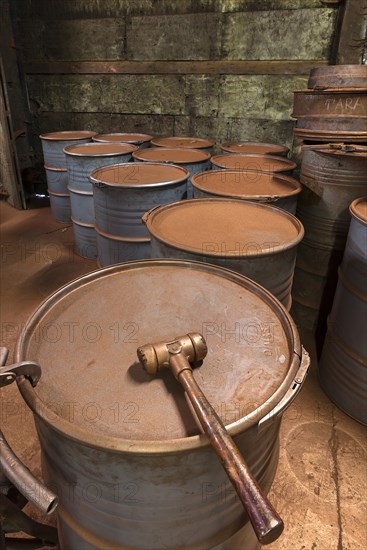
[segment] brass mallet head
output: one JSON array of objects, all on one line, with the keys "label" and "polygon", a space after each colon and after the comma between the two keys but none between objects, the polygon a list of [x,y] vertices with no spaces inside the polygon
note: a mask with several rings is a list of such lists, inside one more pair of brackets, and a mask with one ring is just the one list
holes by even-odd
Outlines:
[{"label": "brass mallet head", "polygon": [[204,337],[198,333],[188,333],[169,342],[161,342],[153,344],[147,344],[138,348],[137,353],[139,361],[145,370],[150,374],[156,374],[158,370],[166,367],[170,367],[170,358],[172,355],[183,354],[189,363],[194,363],[203,360],[207,353],[207,346]]}]

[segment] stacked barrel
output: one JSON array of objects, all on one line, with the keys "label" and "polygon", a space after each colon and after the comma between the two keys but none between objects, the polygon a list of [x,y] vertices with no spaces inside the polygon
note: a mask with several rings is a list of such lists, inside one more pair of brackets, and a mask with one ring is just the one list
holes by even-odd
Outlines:
[{"label": "stacked barrel", "polygon": [[60,222],[67,223],[71,221],[71,208],[70,197],[68,189],[68,180],[67,165],[64,150],[65,146],[87,143],[91,141],[92,137],[96,135],[96,132],[88,131],[64,131],[62,132],[55,132],[44,134],[40,136],[43,150],[44,161],[44,165],[46,173],[48,189],[52,214],[55,220]]},{"label": "stacked barrel", "polygon": [[326,329],[326,320],[331,308],[338,278],[338,267],[342,260],[350,222],[349,206],[352,201],[366,193],[367,185],[367,147],[362,143],[367,143],[367,66],[331,66],[312,70],[307,91],[295,91],[293,115],[297,120],[295,135],[305,140],[302,145],[302,158],[300,178],[303,188],[298,202],[297,215],[304,225],[305,237],[299,248],[294,280],[292,313],[298,324],[314,332],[317,336],[318,351],[320,352]]}]

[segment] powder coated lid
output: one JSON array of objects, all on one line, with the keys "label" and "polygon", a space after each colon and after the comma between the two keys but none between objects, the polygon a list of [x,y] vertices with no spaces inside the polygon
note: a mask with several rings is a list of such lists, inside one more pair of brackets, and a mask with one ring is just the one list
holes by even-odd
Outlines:
[{"label": "powder coated lid", "polygon": [[115,156],[125,154],[129,154],[133,152],[138,150],[138,147],[132,144],[122,143],[97,143],[91,142],[91,143],[76,145],[70,145],[64,148],[64,153],[73,156],[88,156],[86,157],[95,156]]},{"label": "powder coated lid", "polygon": [[143,161],[160,162],[167,162],[181,164],[200,163],[210,159],[210,154],[205,151],[195,149],[179,148],[153,147],[155,148],[145,148],[139,150],[133,154],[134,159]]},{"label": "powder coated lid", "polygon": [[180,147],[193,149],[210,148],[215,144],[215,140],[211,139],[194,137],[176,136],[167,137],[157,138],[152,139],[151,144],[156,146],[163,147]]},{"label": "powder coated lid", "polygon": [[98,133],[91,131],[63,131],[61,132],[55,132],[39,135],[40,139],[54,141],[54,140],[59,141],[65,140],[65,141],[91,138]]},{"label": "powder coated lid", "polygon": [[90,174],[90,181],[94,184],[101,184],[113,187],[126,187],[130,188],[141,187],[149,187],[153,186],[160,187],[179,183],[187,180],[189,173],[185,168],[178,166],[167,164],[140,162],[116,164],[98,168]]},{"label": "powder coated lid", "polygon": [[236,170],[247,170],[271,172],[279,172],[290,171],[298,166],[294,162],[282,157],[271,155],[249,154],[244,155],[236,154],[225,154],[213,156],[211,159],[212,164],[221,168]]},{"label": "powder coated lid", "polygon": [[286,156],[289,151],[288,147],[276,144],[263,142],[239,141],[231,141],[220,144],[220,148],[224,151],[233,153],[246,154],[277,154]]},{"label": "powder coated lid", "polygon": [[284,197],[298,194],[301,190],[301,184],[295,179],[280,173],[278,174],[253,171],[215,170],[198,173],[192,176],[191,180],[193,187],[205,192],[215,195],[227,197],[246,199],[265,199],[271,197]]},{"label": "powder coated lid", "polygon": [[217,198],[204,198],[176,202],[161,206],[148,212],[144,217],[148,230],[153,237],[172,247],[207,257],[215,257],[246,258],[283,251],[296,245],[303,238],[303,227],[297,218],[284,210],[253,202],[233,199]]},{"label": "powder coated lid", "polygon": [[102,142],[120,142],[138,144],[151,141],[152,137],[151,135],[140,133],[109,133],[107,134],[98,134],[93,137],[93,141]]},{"label": "powder coated lid", "polygon": [[353,201],[350,206],[350,211],[351,215],[358,219],[360,221],[364,224],[367,224],[367,196],[359,198],[358,198]]},{"label": "powder coated lid", "polygon": [[32,360],[41,364],[42,376],[34,389],[27,380],[18,381],[21,391],[31,408],[48,423],[65,433],[94,445],[132,452],[139,448],[134,441],[155,442],[183,438],[200,433],[185,398],[184,391],[168,370],[155,377],[148,375],[137,362],[136,350],[140,345],[160,341],[169,341],[190,331],[202,332],[207,341],[208,354],[202,365],[194,370],[194,375],[207,397],[227,425],[239,430],[244,416],[250,415],[246,422],[257,423],[285,395],[299,367],[300,346],[296,329],[288,314],[270,294],[255,283],[236,273],[203,263],[172,260],[153,260],[121,264],[89,273],[61,288],[44,302],[27,322],[17,347],[17,360]]}]

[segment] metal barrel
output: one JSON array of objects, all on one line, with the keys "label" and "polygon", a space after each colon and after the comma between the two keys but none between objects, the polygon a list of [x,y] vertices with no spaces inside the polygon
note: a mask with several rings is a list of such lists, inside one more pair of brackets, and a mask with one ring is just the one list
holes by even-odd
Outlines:
[{"label": "metal barrel", "polygon": [[247,276],[267,289],[282,302],[283,306],[289,309],[291,305],[291,291],[297,246],[303,237],[303,227],[297,218],[286,211],[270,206],[248,201],[220,198],[196,199],[174,203],[151,210],[143,218],[150,234],[152,258],[174,258],[194,260],[211,263],[230,269]]},{"label": "metal barrel", "polygon": [[338,279],[337,270],[342,260],[350,222],[349,205],[356,198],[364,194],[367,187],[367,146],[340,146],[327,145],[323,146],[304,146],[300,178],[303,188],[298,200],[297,215],[305,229],[305,237],[298,251],[293,290],[293,313],[296,320],[311,330],[320,332],[320,343],[326,330],[326,318],[330,311]]},{"label": "metal barrel", "polygon": [[341,88],[339,89],[311,90],[295,91],[292,117],[298,119],[294,134],[302,139],[323,142],[367,142],[367,88],[363,89],[356,88],[352,89]]},{"label": "metal barrel", "polygon": [[290,176],[296,167],[296,163],[280,156],[272,155],[250,154],[245,154],[227,153],[229,154],[214,155],[211,159],[213,169],[225,169],[241,171],[245,172],[249,170],[253,172],[282,173]]},{"label": "metal barrel", "polygon": [[213,146],[216,144],[214,139],[194,137],[180,136],[171,136],[169,137],[157,137],[151,140],[151,145],[157,147],[180,148],[197,149],[204,150],[211,154],[213,150]]},{"label": "metal barrel", "polygon": [[48,188],[52,192],[62,194],[68,194],[68,174],[66,168],[55,168],[49,167],[45,165],[44,168],[45,168]]},{"label": "metal barrel", "polygon": [[55,220],[64,223],[71,223],[71,209],[70,198],[69,194],[56,193],[48,189],[49,196],[52,215]]},{"label": "metal barrel", "polygon": [[348,414],[363,424],[367,424],[367,343],[366,339],[367,329],[367,196],[353,201],[350,207],[351,222],[343,261],[339,269],[339,281],[332,308],[328,321],[328,330],[319,367],[319,374],[321,386],[333,402]]},{"label": "metal barrel", "polygon": [[[309,356],[302,348],[297,330],[290,316],[271,294],[249,279],[231,271],[203,263],[172,260],[151,260],[120,264],[89,273],[58,290],[37,309],[25,324],[16,348],[16,361],[33,360],[42,365],[42,376],[35,390],[24,378],[17,382],[23,398],[34,413],[41,449],[44,475],[59,497],[58,517],[60,550],[106,548],[139,550],[184,549],[233,550],[238,548],[257,549],[258,544],[243,508],[209,442],[198,426],[180,387],[168,371],[152,379],[137,363],[136,349],[147,342],[166,341],[194,329],[202,331],[208,347],[207,357],[197,371],[203,391],[215,408],[264,492],[268,492],[274,477],[278,461],[280,424],[283,413],[297,397],[309,365]],[[58,340],[46,338],[43,328],[50,325],[61,328]]]},{"label": "metal barrel", "polygon": [[92,172],[90,179],[94,187],[93,195],[94,199],[95,224],[97,236],[98,255],[99,263],[103,266],[134,259],[143,259],[149,257],[150,248],[148,231],[142,223],[142,217],[146,211],[153,207],[185,198],[187,181],[189,173],[185,168],[174,165],[144,162],[140,163],[135,162],[126,165],[118,164],[100,168]]},{"label": "metal barrel", "polygon": [[285,157],[289,154],[289,148],[285,146],[277,144],[262,142],[240,141],[230,141],[219,144],[220,149],[225,153],[246,154],[279,155]]},{"label": "metal barrel", "polygon": [[93,141],[100,142],[117,142],[130,143],[139,147],[140,148],[144,148],[149,146],[151,141],[154,138],[150,135],[142,133],[121,133],[114,133],[98,134],[93,137]]},{"label": "metal barrel", "polygon": [[337,88],[367,88],[367,66],[362,64],[356,64],[354,65],[348,64],[346,65],[332,65],[315,68],[311,70],[308,82],[308,89]]},{"label": "metal barrel", "polygon": [[69,145],[75,145],[90,142],[92,138],[97,133],[90,131],[63,131],[61,132],[54,132],[40,135],[43,150],[44,162],[46,166],[53,168],[66,168],[66,161],[64,152],[64,148]]},{"label": "metal barrel", "polygon": [[211,170],[193,175],[191,181],[193,189],[194,198],[206,198],[221,197],[232,198],[271,204],[295,214],[298,196],[301,191],[301,185],[297,180],[281,173],[275,174],[260,172],[228,170]]},{"label": "metal barrel", "polygon": [[79,145],[70,145],[64,148],[64,152],[66,157],[69,183],[68,188],[70,195],[72,219],[74,227],[74,235],[76,243],[76,249],[77,253],[85,257],[91,258],[94,250],[94,257],[97,258],[97,237],[94,226],[94,217],[93,186],[89,180],[89,176],[91,172],[100,167],[108,165],[115,161],[123,163],[130,161],[132,152],[138,150],[137,146],[132,144],[116,143],[99,143],[95,142]]},{"label": "metal barrel", "polygon": [[[183,167],[188,170],[190,177],[196,174],[208,170],[210,167],[210,154],[206,151],[197,149],[158,147],[150,147],[152,148],[136,151],[133,155],[134,160],[145,162],[154,162],[175,164]],[[187,198],[189,199],[193,198],[193,190],[190,178],[187,181]]]}]

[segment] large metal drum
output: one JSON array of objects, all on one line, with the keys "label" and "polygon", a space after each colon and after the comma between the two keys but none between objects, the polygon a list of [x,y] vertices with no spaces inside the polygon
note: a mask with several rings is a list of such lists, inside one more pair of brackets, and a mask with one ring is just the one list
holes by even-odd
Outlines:
[{"label": "large metal drum", "polygon": [[[183,148],[154,147],[143,150],[140,150],[132,154],[136,161],[143,161],[175,164],[183,167],[189,171],[191,177],[195,174],[207,170],[210,166],[210,155],[207,151],[195,149]],[[187,198],[193,198],[193,189],[189,178],[187,182]]]},{"label": "large metal drum", "polygon": [[240,141],[229,141],[219,145],[221,149],[224,153],[246,154],[277,155],[286,157],[289,151],[289,148],[285,146],[277,144],[262,142]]},{"label": "large metal drum", "polygon": [[98,260],[101,266],[105,266],[124,261],[150,258],[150,241],[149,234],[142,222],[142,217],[145,212],[155,206],[183,199],[186,195],[186,189],[189,172],[182,167],[173,165],[154,163],[136,163],[120,164],[100,168],[92,172],[90,179],[94,187],[93,197],[97,238]]},{"label": "large metal drum", "polygon": [[210,158],[214,169],[226,169],[246,172],[247,171],[252,171],[272,173],[283,173],[290,176],[296,167],[296,163],[280,156],[272,155],[248,154],[241,154],[229,153],[227,154],[217,155]]},{"label": "large metal drum", "polygon": [[148,147],[152,139],[151,135],[140,133],[109,133],[107,134],[98,134],[93,137],[93,141],[100,142],[119,142],[128,143],[136,145],[140,148]]},{"label": "large metal drum", "polygon": [[303,237],[303,227],[297,218],[286,211],[271,206],[240,200],[219,198],[213,199],[195,199],[167,205],[152,210],[145,215],[144,219],[151,237],[151,250],[152,258],[174,258],[196,260],[216,264],[238,272],[249,277],[266,288],[289,309],[291,305],[291,291],[297,246]]},{"label": "large metal drum", "polygon": [[203,149],[211,154],[213,147],[215,144],[215,140],[206,138],[193,137],[179,136],[172,136],[170,137],[158,137],[151,140],[151,145],[158,147],[178,148],[199,149]]},{"label": "large metal drum", "polygon": [[82,256],[88,258],[97,258],[97,238],[94,225],[93,186],[89,180],[89,176],[95,169],[115,162],[122,163],[131,161],[131,154],[139,148],[135,145],[119,143],[89,143],[81,145],[72,145],[64,148],[64,152],[66,156],[69,180],[68,188],[70,195],[73,227],[77,253]]},{"label": "large metal drum", "polygon": [[348,64],[346,65],[331,65],[314,68],[310,72],[310,76],[308,82],[308,89],[349,88],[367,88],[367,66],[362,64]]},{"label": "large metal drum", "polygon": [[168,340],[192,330],[201,331],[207,340],[208,354],[201,366],[194,370],[195,377],[227,427],[263,490],[267,492],[275,475],[278,459],[280,417],[298,393],[309,364],[308,354],[302,349],[294,322],[275,298],[250,280],[233,272],[201,263],[160,260],[129,263],[95,271],[68,284],[45,301],[27,322],[16,349],[16,361],[31,360],[41,364],[42,375],[35,389],[23,376],[18,383],[22,395],[35,414],[35,421],[40,441],[45,478],[57,493],[60,501],[57,514],[61,550],[131,549],[142,550],[181,549],[254,550],[258,545],[242,506],[206,436],[201,434],[180,385],[168,371],[152,379],[137,362],[136,348],[148,342]]},{"label": "large metal drum", "polygon": [[328,321],[328,331],[319,368],[321,386],[330,398],[342,409],[354,418],[367,425],[367,342],[366,338],[367,330],[367,197],[355,200],[351,205],[350,212],[352,217],[343,261],[339,270],[339,280],[331,312]]},{"label": "large metal drum", "polygon": [[229,170],[212,170],[194,175],[191,179],[194,193],[194,198],[210,198],[219,196],[223,197],[240,199],[272,204],[289,212],[295,215],[298,195],[301,191],[301,186],[299,182],[293,178],[282,174],[274,174],[262,172],[258,172]]}]

